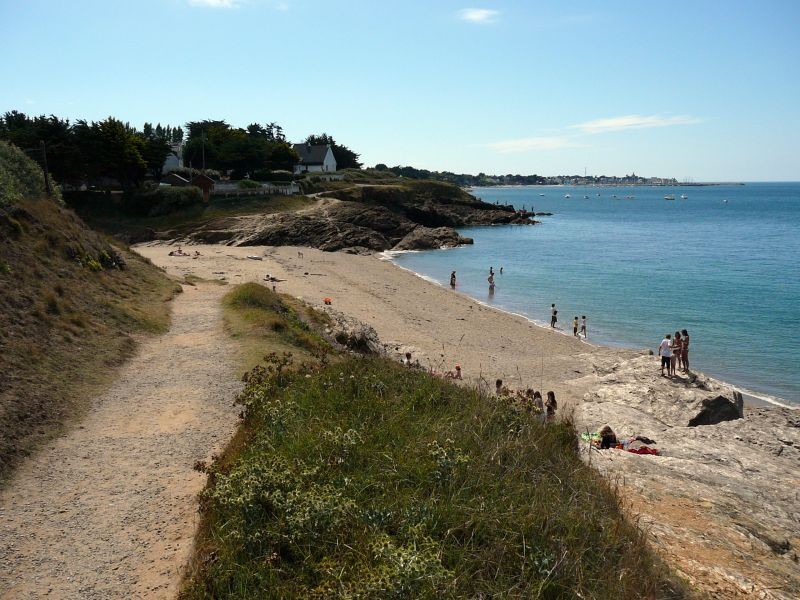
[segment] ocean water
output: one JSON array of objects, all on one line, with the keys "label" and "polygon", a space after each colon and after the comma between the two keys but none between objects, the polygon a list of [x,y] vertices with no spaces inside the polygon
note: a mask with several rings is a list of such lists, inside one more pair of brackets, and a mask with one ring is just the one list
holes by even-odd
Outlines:
[{"label": "ocean water", "polygon": [[[479,300],[542,322],[549,322],[550,303],[557,303],[560,327],[571,334],[573,316],[587,315],[589,341],[618,346],[656,349],[664,334],[687,328],[691,337],[690,366],[763,397],[800,405],[800,183],[756,183],[739,186],[677,187],[534,187],[480,188],[473,192],[483,200],[554,213],[535,226],[501,226],[462,228],[461,234],[474,238],[475,245],[453,249],[403,253],[392,258],[398,264],[447,286],[450,271],[457,270],[458,290]],[[495,268],[496,291],[490,296],[486,280],[490,265]],[[674,193],[676,200],[666,201],[664,195]]]}]

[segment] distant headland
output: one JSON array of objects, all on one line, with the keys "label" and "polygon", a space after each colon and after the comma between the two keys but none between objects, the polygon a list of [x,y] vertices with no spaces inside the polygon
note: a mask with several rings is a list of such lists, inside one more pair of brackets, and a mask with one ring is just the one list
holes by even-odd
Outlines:
[{"label": "distant headland", "polygon": [[432,171],[406,166],[389,167],[384,164],[377,164],[375,169],[381,171],[390,171],[403,177],[415,179],[430,179],[448,182],[463,187],[524,186],[539,185],[577,185],[600,186],[705,186],[728,185],[745,185],[740,182],[697,182],[689,180],[679,181],[675,178],[655,177],[644,177],[633,173],[623,176],[593,175],[560,175],[552,176],[508,174],[504,175],[470,174],[461,174],[445,171]]}]

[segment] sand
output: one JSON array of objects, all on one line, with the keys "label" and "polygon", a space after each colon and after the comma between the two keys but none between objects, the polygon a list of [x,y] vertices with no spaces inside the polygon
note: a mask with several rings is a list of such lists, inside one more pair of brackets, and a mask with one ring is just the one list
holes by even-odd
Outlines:
[{"label": "sand", "polygon": [[[513,388],[528,388],[555,392],[561,408],[567,410],[587,391],[574,380],[641,352],[600,347],[572,337],[571,322],[568,334],[539,326],[524,318],[482,305],[465,295],[432,283],[377,257],[325,252],[307,248],[269,247],[190,246],[191,253],[200,252],[199,258],[167,256],[171,248],[160,245],[142,245],[135,249],[174,276],[194,275],[207,279],[223,279],[232,284],[255,281],[263,284],[267,274],[286,281],[276,283],[276,290],[300,298],[313,305],[323,306],[323,297],[332,297],[332,307],[373,327],[382,341],[394,348],[398,359],[407,351],[424,366],[442,372],[460,364],[466,382],[483,380],[491,385],[499,378]],[[256,256],[263,260],[251,260],[247,256]]]}]

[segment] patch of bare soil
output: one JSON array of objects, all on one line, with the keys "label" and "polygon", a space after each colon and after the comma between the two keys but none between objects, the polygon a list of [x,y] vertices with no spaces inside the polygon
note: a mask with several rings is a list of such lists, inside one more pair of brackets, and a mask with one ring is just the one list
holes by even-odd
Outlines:
[{"label": "patch of bare soil", "polygon": [[174,301],[172,326],[166,335],[144,340],[133,358],[121,370],[118,381],[97,400],[81,425],[49,444],[22,466],[0,496],[0,598],[159,598],[176,596],[186,561],[190,556],[198,520],[196,495],[205,484],[205,476],[193,470],[194,462],[205,459],[226,444],[237,426],[237,412],[231,402],[242,385],[236,378],[236,348],[223,329],[220,300],[226,288],[209,284],[189,287]]}]

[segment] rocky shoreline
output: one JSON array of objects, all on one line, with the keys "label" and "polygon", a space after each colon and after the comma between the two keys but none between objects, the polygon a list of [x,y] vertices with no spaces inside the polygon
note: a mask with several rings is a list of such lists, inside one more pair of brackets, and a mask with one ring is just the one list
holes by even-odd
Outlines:
[{"label": "rocky shoreline", "polygon": [[533,213],[517,210],[512,206],[502,206],[486,203],[451,185],[428,182],[415,182],[401,185],[360,185],[315,195],[316,203],[313,207],[297,212],[233,217],[213,220],[189,232],[167,231],[154,234],[154,239],[176,239],[185,243],[220,243],[239,246],[284,245],[312,247],[327,251],[345,251],[361,253],[390,250],[418,250],[451,247],[472,243],[472,239],[460,235],[454,228],[464,226],[506,224],[532,225],[536,223]]}]

